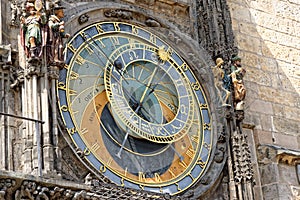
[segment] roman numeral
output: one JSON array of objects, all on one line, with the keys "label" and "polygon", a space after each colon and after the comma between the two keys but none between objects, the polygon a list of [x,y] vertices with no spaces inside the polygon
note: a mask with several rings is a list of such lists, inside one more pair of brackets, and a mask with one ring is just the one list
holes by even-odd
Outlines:
[{"label": "roman numeral", "polygon": [[88,133],[88,129],[87,128],[83,128],[82,130],[81,128],[81,134],[83,135],[87,133]]},{"label": "roman numeral", "polygon": [[159,174],[157,173],[154,174],[155,178],[155,181],[158,182],[162,182],[162,180]]},{"label": "roman numeral", "polygon": [[144,182],[146,180],[145,175],[143,172],[139,172],[138,174],[139,180],[140,182]]},{"label": "roman numeral", "polygon": [[70,74],[70,79],[73,80],[74,80],[78,79],[79,75],[79,74],[73,71],[71,71]]},{"label": "roman numeral", "polygon": [[80,65],[83,65],[85,63],[85,59],[83,58],[79,55],[78,55],[76,60],[74,61]]},{"label": "roman numeral", "polygon": [[195,153],[194,149],[190,148],[186,151],[187,152],[185,153],[188,157],[193,158],[195,154]]},{"label": "roman numeral", "polygon": [[96,152],[100,147],[101,146],[97,143],[94,143],[91,147],[91,151]]}]

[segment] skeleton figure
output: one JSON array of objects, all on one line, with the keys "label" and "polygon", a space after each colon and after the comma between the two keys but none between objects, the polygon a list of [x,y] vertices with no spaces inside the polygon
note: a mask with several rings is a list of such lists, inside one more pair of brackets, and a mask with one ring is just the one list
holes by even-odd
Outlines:
[{"label": "skeleton figure", "polygon": [[[216,61],[216,66],[212,67],[212,69],[214,77],[214,85],[217,91],[217,93],[221,101],[223,107],[224,106],[229,106],[231,105],[227,104],[227,101],[230,95],[230,91],[225,88],[224,85],[224,80],[225,76],[228,76],[225,73],[222,65],[224,62],[222,58],[217,58]],[[225,92],[225,99],[222,95],[222,91]]]}]

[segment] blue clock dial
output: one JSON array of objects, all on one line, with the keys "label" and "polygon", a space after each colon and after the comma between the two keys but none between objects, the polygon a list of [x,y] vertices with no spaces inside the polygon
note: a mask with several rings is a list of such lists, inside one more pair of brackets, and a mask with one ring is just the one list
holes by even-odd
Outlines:
[{"label": "blue clock dial", "polygon": [[74,145],[84,152],[83,162],[94,167],[95,171],[102,174],[116,184],[127,187],[175,195],[183,192],[198,182],[208,165],[212,148],[212,136],[210,111],[202,87],[185,61],[171,46],[156,35],[138,26],[121,22],[103,22],[90,25],[77,33],[68,43],[66,49],[66,65],[60,72],[57,88],[61,116]]}]

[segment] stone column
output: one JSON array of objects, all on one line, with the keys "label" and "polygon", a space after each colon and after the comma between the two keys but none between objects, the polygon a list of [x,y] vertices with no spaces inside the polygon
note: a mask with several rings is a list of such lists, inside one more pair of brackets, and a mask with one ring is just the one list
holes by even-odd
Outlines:
[{"label": "stone column", "polygon": [[[10,44],[8,45],[0,45],[0,56],[1,54],[0,61],[0,105],[1,103],[0,112],[4,113],[0,117],[0,139],[1,143],[0,148],[0,169],[5,170],[12,170],[12,145],[13,129],[10,128],[13,127],[13,122],[11,118],[5,115],[12,112],[9,108],[11,100],[11,96],[9,92],[10,78],[10,69],[12,68],[11,55],[12,50]],[[1,5],[0,8],[1,10]]]},{"label": "stone column", "polygon": [[[43,153],[44,171],[48,174],[52,173],[55,171],[54,162],[55,164],[55,159],[53,145],[53,135],[51,132],[51,127],[53,123],[53,120],[50,125],[51,111],[48,109],[51,105],[50,99],[51,95],[51,85],[49,88],[49,76],[47,66],[45,62],[42,67],[42,71],[43,75],[40,80],[41,86],[41,112],[42,120],[45,122],[42,127],[42,134],[43,148],[42,146]],[[44,61],[46,61],[46,58],[44,58]]]},{"label": "stone column", "polygon": [[[26,122],[28,130],[26,137],[27,142],[25,146],[25,171],[29,173],[32,173],[37,175],[41,175],[42,164],[41,151],[41,146],[40,148],[41,142],[40,140],[41,136],[41,128],[40,123],[29,121]],[[40,84],[38,84],[38,76],[40,73],[41,63],[37,60],[27,64],[25,96],[23,98],[28,99],[26,109],[27,107],[26,111],[27,117],[35,120],[39,120],[40,118],[39,114],[40,106],[39,107],[40,102],[39,97],[40,99]]]},{"label": "stone column", "polygon": [[[32,170],[32,141],[32,136],[30,133],[32,132],[32,128],[31,126],[32,122],[26,121],[24,121],[24,145],[23,160],[24,164],[23,168],[23,172],[28,173],[30,173]],[[27,78],[25,79],[24,86],[24,91],[22,92],[23,106],[23,111],[22,115],[26,117],[31,117],[30,107],[29,104],[30,98],[27,97],[31,97],[31,89],[30,91],[31,80]]]},{"label": "stone column", "polygon": [[56,161],[55,164],[57,172],[59,175],[61,172],[61,152],[58,146],[58,130],[57,111],[57,100],[56,87],[56,83],[59,77],[59,67],[54,65],[50,65],[52,66],[49,66],[49,77],[51,81],[51,95],[52,105],[52,124],[53,140],[54,152],[54,156]]}]

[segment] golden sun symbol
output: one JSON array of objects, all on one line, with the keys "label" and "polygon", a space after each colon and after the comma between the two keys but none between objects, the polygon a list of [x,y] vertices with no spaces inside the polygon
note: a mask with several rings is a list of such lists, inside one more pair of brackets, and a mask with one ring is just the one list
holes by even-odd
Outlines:
[{"label": "golden sun symbol", "polygon": [[158,50],[158,55],[160,60],[165,61],[169,59],[170,55],[170,53],[163,48],[165,47],[160,47]]}]

